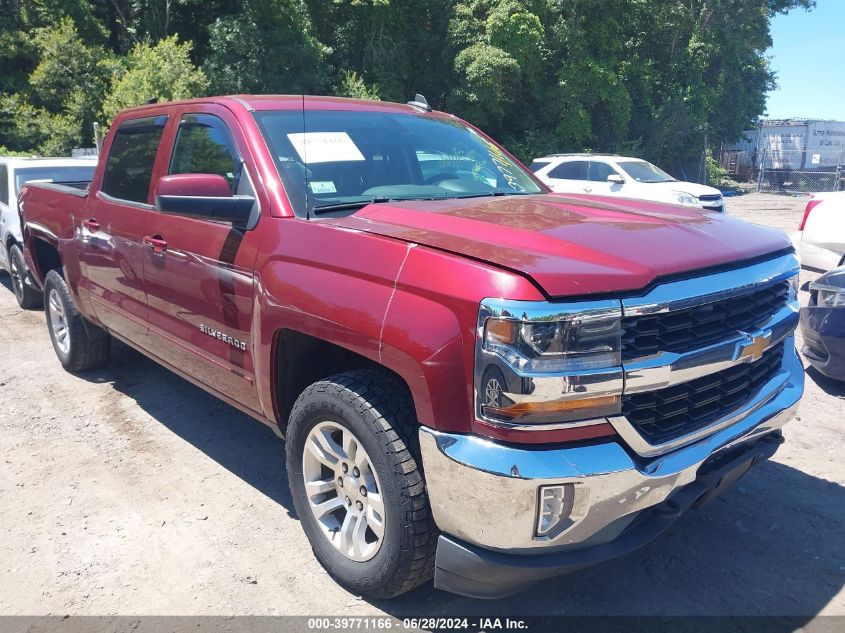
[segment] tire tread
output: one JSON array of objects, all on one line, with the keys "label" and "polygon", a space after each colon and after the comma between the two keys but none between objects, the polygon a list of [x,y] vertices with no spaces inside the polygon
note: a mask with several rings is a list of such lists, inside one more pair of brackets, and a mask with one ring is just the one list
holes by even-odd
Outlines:
[{"label": "tire tread", "polygon": [[408,389],[397,377],[377,369],[365,369],[341,373],[317,382],[305,389],[292,408],[291,419],[301,415],[317,394],[329,394],[343,400],[359,413],[369,424],[386,453],[394,455],[402,489],[404,542],[401,567],[387,583],[368,591],[368,595],[377,598],[391,598],[411,590],[427,581],[433,576],[438,532],[431,515],[421,465],[418,437],[419,425]]}]

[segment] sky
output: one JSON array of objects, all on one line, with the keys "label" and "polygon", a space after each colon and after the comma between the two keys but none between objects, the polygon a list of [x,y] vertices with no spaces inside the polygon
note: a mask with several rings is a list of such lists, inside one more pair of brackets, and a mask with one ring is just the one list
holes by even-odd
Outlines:
[{"label": "sky", "polygon": [[768,118],[832,119],[845,121],[845,45],[845,0],[816,0],[816,8],[810,11],[798,10],[773,18],[771,28],[773,47],[767,52],[771,57],[771,64],[777,75],[778,89],[769,93],[767,102]]}]

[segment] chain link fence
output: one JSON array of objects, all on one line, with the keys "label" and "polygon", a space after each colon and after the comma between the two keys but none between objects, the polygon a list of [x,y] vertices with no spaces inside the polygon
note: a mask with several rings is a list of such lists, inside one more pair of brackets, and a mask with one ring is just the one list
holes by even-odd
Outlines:
[{"label": "chain link fence", "polygon": [[807,193],[845,190],[845,148],[838,147],[830,149],[807,150],[783,149],[766,149],[762,151],[722,150],[718,160],[727,177],[734,181],[747,184],[748,188],[758,192],[781,193]]}]

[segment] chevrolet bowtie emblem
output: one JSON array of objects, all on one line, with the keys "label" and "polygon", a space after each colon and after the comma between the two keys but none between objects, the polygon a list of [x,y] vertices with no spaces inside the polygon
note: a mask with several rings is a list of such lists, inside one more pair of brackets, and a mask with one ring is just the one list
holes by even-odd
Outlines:
[{"label": "chevrolet bowtie emblem", "polygon": [[750,342],[739,344],[739,352],[737,358],[746,362],[753,362],[759,360],[762,356],[765,350],[770,346],[771,340],[771,333],[766,333],[750,337]]}]

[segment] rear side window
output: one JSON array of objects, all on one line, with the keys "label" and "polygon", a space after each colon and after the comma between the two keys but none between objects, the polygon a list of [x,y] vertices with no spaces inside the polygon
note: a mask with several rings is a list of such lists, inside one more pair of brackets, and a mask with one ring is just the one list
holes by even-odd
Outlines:
[{"label": "rear side window", "polygon": [[9,178],[8,169],[5,164],[0,164],[0,203],[8,205],[9,199]]},{"label": "rear side window", "polygon": [[107,161],[101,190],[106,194],[117,199],[141,203],[147,202],[153,168],[161,137],[167,118],[165,116],[124,121],[116,132]]},{"label": "rear side window", "polygon": [[222,120],[212,115],[186,115],[181,123],[174,147],[168,174],[178,174],[197,173],[222,175],[227,181],[233,192],[237,192],[242,162],[234,144],[230,130]]},{"label": "rear side window", "polygon": [[560,164],[549,172],[548,176],[552,178],[570,180],[587,180],[587,175],[588,161],[568,161]]},{"label": "rear side window", "polygon": [[549,161],[541,161],[535,160],[530,164],[529,169],[534,173],[535,173],[549,165]]},{"label": "rear side window", "polygon": [[600,161],[591,161],[589,164],[589,181],[606,182],[608,177],[617,173],[609,164]]}]

